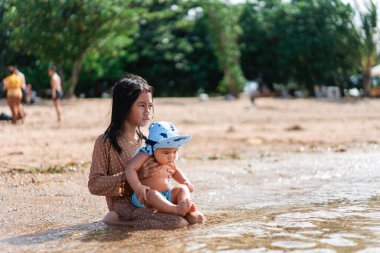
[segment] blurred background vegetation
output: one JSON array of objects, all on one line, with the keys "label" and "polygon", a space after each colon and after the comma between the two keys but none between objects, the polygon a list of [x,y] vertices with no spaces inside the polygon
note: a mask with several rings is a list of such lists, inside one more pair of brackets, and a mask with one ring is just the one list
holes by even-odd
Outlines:
[{"label": "blurred background vegetation", "polygon": [[117,78],[127,72],[139,74],[155,87],[157,96],[192,96],[202,92],[213,94],[228,94],[238,95],[247,80],[256,80],[271,91],[284,87],[301,90],[313,97],[315,85],[334,85],[342,89],[356,87],[368,94],[371,81],[370,68],[379,62],[378,46],[379,42],[378,7],[373,0],[366,1],[366,10],[359,13],[360,23],[354,23],[354,7],[339,0],[258,0],[245,3],[232,4],[227,1],[209,0],[58,0],[0,0],[0,77],[5,78],[7,65],[16,65],[26,75],[27,81],[40,93],[49,88],[48,65],[56,65],[65,82],[64,88],[67,96],[83,94],[87,97],[99,96],[110,88]]}]

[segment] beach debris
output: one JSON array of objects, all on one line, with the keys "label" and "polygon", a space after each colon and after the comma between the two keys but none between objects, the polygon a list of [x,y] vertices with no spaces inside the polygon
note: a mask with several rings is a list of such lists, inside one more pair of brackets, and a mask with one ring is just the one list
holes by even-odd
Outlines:
[{"label": "beach debris", "polygon": [[4,113],[1,113],[0,116],[0,122],[1,120],[4,121],[11,121],[12,119],[12,117],[11,116]]},{"label": "beach debris", "polygon": [[225,153],[221,154],[219,153],[213,154],[209,156],[208,155],[208,160],[224,160],[229,159],[236,160],[240,160],[241,158],[239,154],[235,152],[230,152],[232,153]]},{"label": "beach debris", "polygon": [[233,126],[229,126],[227,130],[226,131],[227,133],[231,133],[236,131],[234,127]]},{"label": "beach debris", "polygon": [[34,184],[38,184],[41,182],[38,180],[33,176],[31,178],[31,182]]},{"label": "beach debris", "polygon": [[302,153],[306,151],[307,151],[307,147],[303,145],[299,147],[294,151],[297,152]]},{"label": "beach debris", "polygon": [[22,151],[12,151],[14,152],[10,152],[5,155],[11,155],[9,156],[16,155],[22,155],[25,153]]},{"label": "beach debris", "polygon": [[237,99],[236,96],[235,96],[231,94],[227,94],[225,97],[225,100],[230,101],[236,100]]},{"label": "beach debris", "polygon": [[254,145],[262,145],[264,142],[264,140],[260,138],[250,138],[245,141],[249,144]]},{"label": "beach debris", "polygon": [[291,126],[285,129],[287,131],[303,131],[304,129],[299,125],[294,125],[292,126]]},{"label": "beach debris", "polygon": [[71,166],[67,169],[71,172],[76,172],[77,171],[77,167],[75,166]]},{"label": "beach debris", "polygon": [[245,171],[249,174],[250,174],[254,175],[255,173],[253,169],[251,168],[244,168]]},{"label": "beach debris", "polygon": [[256,157],[259,159],[264,159],[273,157],[273,153],[272,153],[268,151],[262,151],[264,152],[260,152]]},{"label": "beach debris", "polygon": [[338,145],[334,147],[334,152],[338,153],[342,152],[346,152],[347,150],[347,148],[341,145]]},{"label": "beach debris", "polygon": [[209,156],[208,155],[208,160],[217,160],[221,159],[221,155],[217,153],[218,154],[213,154]]},{"label": "beach debris", "polygon": [[255,174],[255,172],[251,163],[250,163],[243,169],[249,174]]},{"label": "beach debris", "polygon": [[78,171],[78,169],[83,168],[81,167],[86,167],[91,163],[87,162],[78,162],[80,163],[73,162],[69,162],[69,163],[62,165],[51,165],[44,167],[46,166],[41,165],[37,167],[21,166],[13,166],[9,165],[6,167],[10,168],[6,172],[6,173],[15,174],[57,174],[71,172],[69,173],[74,173]]},{"label": "beach debris", "polygon": [[209,97],[208,94],[204,93],[200,93],[198,97],[198,100],[202,102],[208,101]]}]

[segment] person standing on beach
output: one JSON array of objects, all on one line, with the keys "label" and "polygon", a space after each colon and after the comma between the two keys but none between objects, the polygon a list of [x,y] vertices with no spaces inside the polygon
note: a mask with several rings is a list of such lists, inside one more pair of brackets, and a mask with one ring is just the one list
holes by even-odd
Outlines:
[{"label": "person standing on beach", "polygon": [[7,102],[11,110],[12,116],[12,123],[15,124],[20,120],[22,123],[25,116],[25,113],[23,107],[21,103],[22,95],[22,91],[21,89],[22,85],[22,81],[18,75],[17,75],[14,67],[9,65],[8,70],[9,75],[4,79],[3,80],[4,88],[7,92]]},{"label": "person standing on beach", "polygon": [[[147,138],[141,132],[140,127],[146,126],[153,115],[153,101],[152,97],[153,89],[144,79],[139,76],[133,75],[127,75],[116,82],[113,91],[111,121],[104,134],[100,135],[95,142],[88,182],[88,187],[91,194],[105,196],[109,212],[104,218],[103,222],[108,225],[121,225],[139,229],[173,229],[187,226],[189,224],[200,223],[204,222],[204,216],[197,211],[188,214],[184,217],[174,214],[156,212],[150,208],[138,208],[133,206],[131,198],[133,191],[127,180],[125,165],[129,163],[133,155],[142,145],[142,141]],[[142,167],[138,172],[139,179],[146,179],[161,173],[165,173],[169,178],[175,172],[170,166],[159,166],[155,159],[151,157],[143,163]]]},{"label": "person standing on beach", "polygon": [[21,82],[22,96],[22,103],[25,103],[26,101],[26,82],[25,75],[19,70],[17,66],[10,66],[10,68],[13,68],[16,75],[20,78]]},{"label": "person standing on beach", "polygon": [[60,101],[63,97],[62,87],[61,83],[61,79],[59,75],[57,74],[56,69],[55,67],[49,67],[48,72],[49,77],[50,75],[51,81],[50,79],[51,93],[53,102],[57,115],[57,119],[59,123],[61,120]]}]

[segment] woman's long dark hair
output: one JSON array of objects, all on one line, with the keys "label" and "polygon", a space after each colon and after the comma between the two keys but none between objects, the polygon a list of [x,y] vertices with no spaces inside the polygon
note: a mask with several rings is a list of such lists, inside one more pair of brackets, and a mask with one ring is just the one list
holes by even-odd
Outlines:
[{"label": "woman's long dark hair", "polygon": [[[116,151],[120,154],[122,150],[117,140],[121,133],[124,123],[127,118],[129,114],[133,104],[137,99],[142,92],[149,92],[153,95],[153,87],[148,84],[142,77],[135,75],[131,74],[127,74],[116,82],[113,88],[112,94],[112,113],[110,125],[109,125],[104,134],[104,140],[109,139],[111,144]],[[138,127],[137,133],[140,139],[146,139],[146,138]]]}]

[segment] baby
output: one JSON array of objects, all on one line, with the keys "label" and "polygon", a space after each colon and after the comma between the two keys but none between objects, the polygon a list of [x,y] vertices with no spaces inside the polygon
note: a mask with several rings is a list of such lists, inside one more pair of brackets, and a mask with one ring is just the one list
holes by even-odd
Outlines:
[{"label": "baby", "polygon": [[[175,164],[174,162],[177,157],[178,148],[188,142],[192,138],[188,135],[180,135],[174,125],[169,122],[162,121],[153,123],[149,126],[149,134],[146,142],[146,146],[139,149],[136,153],[132,160],[128,163],[126,173],[128,182],[134,191],[132,198],[132,202],[136,207],[145,208],[145,204],[161,212],[170,213],[174,213],[183,216],[190,212],[196,211],[196,207],[191,198],[190,192],[193,192],[193,186],[188,179]],[[170,187],[168,175],[167,171],[161,169],[155,176],[140,180],[138,179],[137,172],[142,166],[145,161],[153,155],[158,163],[163,166],[169,166],[175,170],[175,173],[171,176],[180,184],[172,188]]]}]

